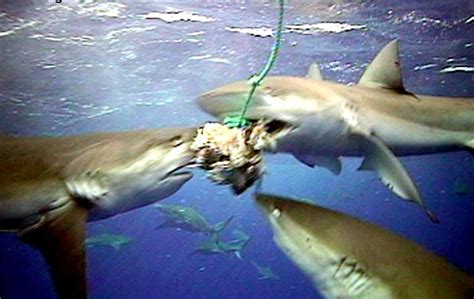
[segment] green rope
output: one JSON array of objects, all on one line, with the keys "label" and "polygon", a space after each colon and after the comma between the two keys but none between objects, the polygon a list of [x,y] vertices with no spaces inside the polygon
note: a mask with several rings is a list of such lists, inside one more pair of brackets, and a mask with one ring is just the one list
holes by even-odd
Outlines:
[{"label": "green rope", "polygon": [[241,111],[240,115],[229,116],[224,119],[224,124],[230,127],[241,127],[248,126],[250,123],[245,117],[247,110],[254,93],[256,89],[267,75],[271,69],[273,65],[276,60],[280,47],[281,43],[281,35],[283,27],[284,7],[284,0],[279,0],[279,18],[276,36],[275,39],[270,56],[264,68],[258,76],[254,75],[249,80],[249,84],[252,85],[246,101]]}]

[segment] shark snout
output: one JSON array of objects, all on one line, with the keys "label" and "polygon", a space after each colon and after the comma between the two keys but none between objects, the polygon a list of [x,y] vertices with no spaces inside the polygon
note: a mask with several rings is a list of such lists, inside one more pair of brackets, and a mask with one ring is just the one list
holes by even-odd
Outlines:
[{"label": "shark snout", "polygon": [[[217,117],[224,117],[228,115],[237,113],[241,111],[248,97],[250,90],[250,86],[245,80],[231,84],[225,85],[209,91],[199,96],[197,102],[200,108],[207,113]],[[254,107],[258,106],[259,91],[257,90],[254,95],[250,107],[250,111]]]},{"label": "shark snout", "polygon": [[257,193],[253,196],[258,205],[266,215],[268,217],[272,216],[278,218],[279,218],[284,208],[284,200],[280,198],[273,196],[269,194],[261,193]]}]

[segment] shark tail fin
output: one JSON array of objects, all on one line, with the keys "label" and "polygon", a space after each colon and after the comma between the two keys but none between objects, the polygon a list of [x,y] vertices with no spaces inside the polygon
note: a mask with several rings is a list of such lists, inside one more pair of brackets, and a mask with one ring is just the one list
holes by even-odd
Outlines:
[{"label": "shark tail fin", "polygon": [[231,221],[232,221],[233,217],[233,215],[226,220],[219,222],[218,223],[214,225],[214,231],[215,233],[219,233],[226,228]]}]

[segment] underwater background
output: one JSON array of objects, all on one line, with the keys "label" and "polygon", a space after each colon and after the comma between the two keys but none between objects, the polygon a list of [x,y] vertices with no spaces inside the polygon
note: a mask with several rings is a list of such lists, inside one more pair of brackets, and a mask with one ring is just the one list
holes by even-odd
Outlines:
[{"label": "underwater background", "polygon": [[[119,131],[143,128],[201,125],[212,118],[199,110],[195,101],[199,94],[223,84],[247,78],[261,69],[265,63],[273,42],[268,27],[276,28],[278,9],[277,1],[80,1],[0,0],[0,131],[18,136],[35,135],[64,135],[103,131]],[[232,230],[240,230],[252,236],[240,259],[232,254],[203,255],[193,253],[209,236],[172,229],[155,229],[165,220],[155,207],[149,206],[88,225],[88,235],[115,234],[127,236],[131,240],[116,250],[112,246],[88,248],[88,279],[90,298],[320,298],[311,283],[274,244],[270,227],[253,202],[250,190],[238,197],[233,196],[228,187],[212,185],[201,171],[195,171],[195,177],[179,191],[160,203],[192,206],[212,224],[234,217],[220,235],[223,240],[233,240]],[[369,62],[386,43],[398,37],[405,85],[408,91],[421,94],[474,97],[474,0],[434,1],[286,1],[285,25],[317,24],[309,30],[299,27],[284,32],[282,49],[271,75],[304,76],[310,63],[317,61],[326,79],[345,83],[356,82]],[[297,198],[309,198],[320,205],[350,214],[389,229],[421,244],[470,274],[474,274],[474,158],[466,152],[401,158],[402,162],[417,183],[426,203],[442,222],[438,225],[432,224],[419,208],[395,197],[378,180],[374,174],[356,171],[361,159],[344,158],[342,175],[335,176],[324,169],[311,169],[287,155],[266,156],[268,173],[263,182],[262,191]],[[54,291],[45,264],[38,252],[17,240],[15,234],[0,234],[0,298],[55,298]],[[252,262],[270,268],[279,278],[263,279]]]}]

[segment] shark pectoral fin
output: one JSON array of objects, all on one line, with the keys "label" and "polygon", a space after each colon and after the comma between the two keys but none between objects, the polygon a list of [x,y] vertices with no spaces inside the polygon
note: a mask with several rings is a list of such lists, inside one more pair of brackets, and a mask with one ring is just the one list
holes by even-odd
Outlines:
[{"label": "shark pectoral fin", "polygon": [[241,252],[239,251],[234,251],[234,254],[238,259],[243,260],[242,255],[241,257]]},{"label": "shark pectoral fin", "polygon": [[366,149],[365,158],[358,170],[372,170],[377,172],[382,182],[392,191],[401,198],[414,202],[421,206],[432,222],[439,223],[438,219],[425,205],[421,197],[415,184],[399,160],[381,140],[374,136],[363,133],[358,134],[368,141]]},{"label": "shark pectoral fin", "polygon": [[315,63],[311,63],[310,68],[309,66],[308,72],[306,77],[309,78],[317,80],[324,80],[322,76],[319,68],[317,64]]},{"label": "shark pectoral fin", "polygon": [[49,267],[53,282],[60,298],[87,298],[86,275],[86,258],[84,246],[86,229],[87,211],[75,205],[56,218],[35,229],[29,230],[20,236],[21,240],[40,250]]},{"label": "shark pectoral fin", "polygon": [[398,52],[399,52],[398,40],[393,40],[383,48],[369,65],[363,74],[358,84],[363,86],[389,89],[405,93],[405,89],[403,84],[400,61]]},{"label": "shark pectoral fin", "polygon": [[340,174],[342,167],[342,165],[338,157],[330,156],[321,156],[309,155],[295,154],[294,157],[304,164],[312,168],[316,166],[322,167],[327,169],[333,173],[333,174],[338,175]]},{"label": "shark pectoral fin", "polygon": [[118,244],[112,244],[111,246],[113,247],[115,251],[119,251],[121,248],[122,247]]}]

